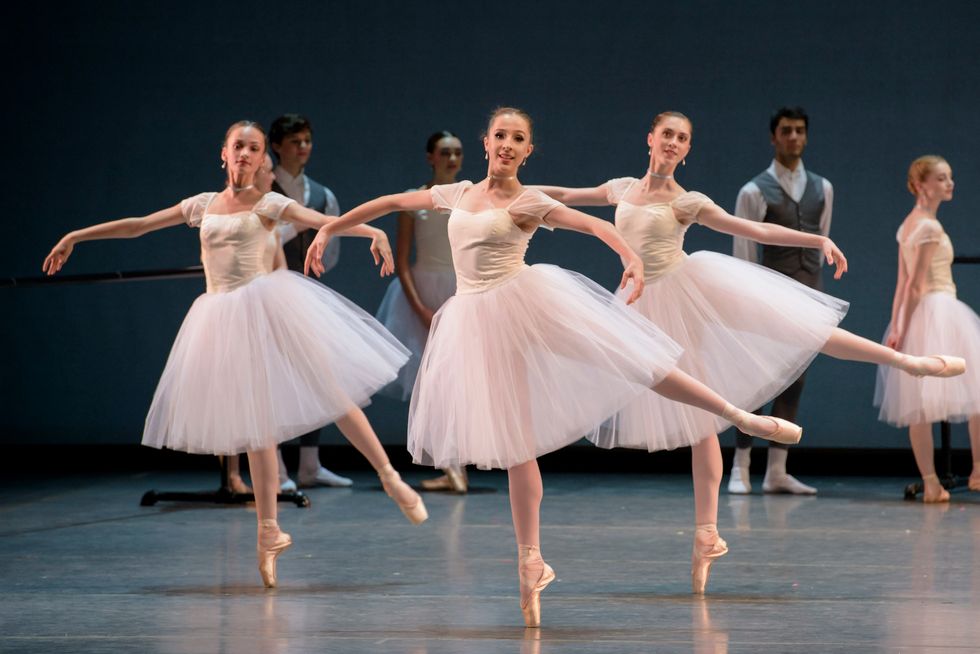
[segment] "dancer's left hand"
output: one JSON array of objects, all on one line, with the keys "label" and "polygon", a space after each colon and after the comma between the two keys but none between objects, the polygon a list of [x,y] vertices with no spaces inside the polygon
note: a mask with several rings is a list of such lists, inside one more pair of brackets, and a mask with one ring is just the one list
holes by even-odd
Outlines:
[{"label": "dancer's left hand", "polygon": [[325,267],[322,260],[325,249],[331,237],[327,226],[323,226],[318,231],[316,236],[308,249],[304,265],[304,274],[307,275],[312,271],[318,279],[325,271]]},{"label": "dancer's left hand", "polygon": [[620,288],[625,289],[628,281],[632,280],[633,286],[632,291],[626,302],[627,305],[634,303],[642,294],[644,287],[643,265],[639,257],[635,257],[625,268],[622,279]]},{"label": "dancer's left hand", "polygon": [[836,269],[834,275],[834,280],[839,280],[848,269],[847,260],[843,253],[832,240],[826,237],[822,248],[824,257],[829,265],[835,265]]},{"label": "dancer's left hand", "polygon": [[372,240],[370,248],[376,266],[381,263],[380,275],[383,277],[390,275],[395,271],[395,262],[388,238],[384,231],[378,229]]}]

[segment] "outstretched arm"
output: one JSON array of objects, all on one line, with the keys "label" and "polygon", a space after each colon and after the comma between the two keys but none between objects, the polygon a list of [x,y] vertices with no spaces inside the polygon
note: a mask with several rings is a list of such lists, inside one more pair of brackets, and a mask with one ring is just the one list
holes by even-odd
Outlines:
[{"label": "outstretched arm", "polygon": [[[384,231],[376,228],[363,225],[358,225],[338,233],[338,235],[363,237],[372,239],[370,249],[376,265],[382,263],[380,273],[382,277],[392,274],[395,269],[395,263],[388,238]],[[324,215],[293,201],[285,207],[280,215],[280,219],[305,227],[317,229],[336,222],[338,218]]]},{"label": "outstretched arm", "polygon": [[818,249],[822,251],[828,264],[836,265],[834,278],[839,279],[847,270],[847,260],[838,247],[828,237],[794,230],[778,225],[742,219],[727,213],[717,205],[709,202],[699,211],[696,218],[699,223],[714,230],[732,235],[746,238],[763,244]]},{"label": "outstretched arm", "polygon": [[47,275],[53,275],[60,271],[71,254],[75,244],[85,241],[121,238],[136,238],[147,233],[183,223],[184,219],[180,204],[155,212],[144,217],[125,218],[98,224],[68,233],[54,246],[43,262],[42,269]]},{"label": "outstretched arm", "polygon": [[[893,306],[893,320],[892,327],[886,341],[886,345],[899,349],[906,334],[911,318],[922,298],[927,293],[927,275],[930,264],[939,244],[938,242],[925,242],[916,247],[913,261],[909,273],[900,288],[902,297],[898,298],[899,307],[896,312]],[[900,284],[902,276],[900,271]]]},{"label": "outstretched arm", "polygon": [[595,187],[577,188],[550,186],[539,186],[533,185],[526,187],[537,189],[568,206],[605,206],[610,204],[607,193],[607,183]]},{"label": "outstretched arm", "polygon": [[338,219],[322,225],[308,250],[304,268],[306,275],[312,270],[318,278],[324,271],[322,256],[327,244],[331,238],[349,229],[396,211],[415,211],[423,209],[430,210],[434,208],[429,189],[383,196],[362,204],[346,213]]},{"label": "outstretched arm", "polygon": [[627,304],[631,304],[637,300],[642,293],[644,285],[642,260],[630,247],[620,233],[608,222],[564,206],[558,206],[547,213],[543,220],[552,226],[576,231],[594,236],[599,239],[619,255],[624,263],[624,271],[621,282],[620,288],[625,288],[628,281],[633,280],[633,291],[627,300]]}]

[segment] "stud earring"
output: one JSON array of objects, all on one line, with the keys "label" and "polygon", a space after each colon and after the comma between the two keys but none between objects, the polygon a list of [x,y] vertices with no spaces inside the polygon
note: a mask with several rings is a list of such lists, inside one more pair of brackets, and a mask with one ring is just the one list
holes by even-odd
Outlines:
[{"label": "stud earring", "polygon": [[484,155],[485,160],[488,160],[489,156],[488,158],[488,152],[485,151],[485,157]]},{"label": "stud earring", "polygon": [[226,162],[224,161],[222,161],[221,167],[222,169],[226,169]]},{"label": "stud earring", "polygon": [[525,158],[522,163],[521,166],[526,166],[526,165],[528,158]]},{"label": "stud earring", "polygon": [[681,164],[682,166],[686,166],[686,158],[684,159],[682,159],[682,163]]},{"label": "stud earring", "polygon": [[651,148],[649,149],[648,150],[648,155],[652,155],[652,148]]}]

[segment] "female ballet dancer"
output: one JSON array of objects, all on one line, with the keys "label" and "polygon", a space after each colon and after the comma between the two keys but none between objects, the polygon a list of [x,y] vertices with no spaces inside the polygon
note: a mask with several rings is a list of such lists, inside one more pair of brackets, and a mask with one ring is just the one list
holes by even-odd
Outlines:
[{"label": "female ballet dancer", "polygon": [[540,593],[556,576],[540,554],[539,514],[543,491],[537,457],[577,441],[650,387],[664,396],[695,405],[775,441],[797,442],[802,431],[790,422],[744,412],[674,366],[681,350],[652,324],[589,279],[550,265],[525,266],[524,254],[537,227],[570,229],[593,235],[621,256],[625,264],[622,283],[633,282],[626,303],[636,301],[643,289],[643,262],[609,223],[568,208],[537,190],[522,187],[516,175],[533,151],[531,118],[519,109],[504,107],[493,111],[483,143],[488,161],[487,178],[475,184],[467,181],[373,199],[320,229],[308,252],[307,267],[320,275],[322,250],[336,231],[397,211],[439,210],[451,212],[448,227],[458,291],[436,314],[414,389],[409,419],[409,448],[415,462],[440,467],[469,464],[508,470],[511,506],[519,557],[520,604],[527,627],[540,625]]},{"label": "female ballet dancer", "polygon": [[[381,391],[404,401],[410,398],[433,317],[436,310],[455,293],[456,284],[448,235],[449,212],[419,210],[399,213],[396,246],[396,270],[398,278],[391,282],[375,317],[403,344],[412,352],[409,362],[402,368],[396,381]],[[432,169],[432,176],[429,182],[417,190],[424,190],[434,186],[454,183],[463,161],[462,143],[457,136],[446,130],[429,135],[426,144],[426,158]],[[422,487],[428,490],[449,490],[465,494],[468,484],[465,470],[447,467],[439,478],[423,480]],[[414,245],[416,255],[414,265],[409,258]]]},{"label": "female ballet dancer", "polygon": [[948,502],[949,495],[935,475],[932,424],[938,421],[968,422],[974,467],[968,481],[969,490],[980,491],[980,317],[968,306],[957,299],[952,275],[953,247],[937,216],[939,204],[952,199],[954,186],[951,168],[941,156],[922,156],[911,163],[906,186],[916,199],[915,205],[898,230],[898,273],[890,324],[886,332],[885,345],[913,355],[936,350],[961,353],[968,363],[967,374],[954,380],[923,379],[894,374],[889,368],[879,369],[874,406],[880,406],[880,420],[899,427],[908,426],[912,450],[924,483],[923,502]]},{"label": "female ballet dancer", "polygon": [[[276,193],[264,193],[254,187],[256,171],[263,162],[267,145],[265,133],[257,123],[239,120],[228,129],[221,151],[222,168],[227,168],[227,187],[221,192],[200,194],[141,218],[127,218],[95,225],[66,234],[47,255],[42,268],[50,276],[61,270],[77,242],[111,238],[132,238],[181,223],[200,228],[201,252],[208,290],[194,302],[178,333],[147,416],[142,444],[190,452],[231,455],[247,451],[256,500],[258,569],[267,588],[276,586],[276,557],[292,544],[290,536],[278,528],[277,517],[277,444],[332,421],[377,470],[384,487],[412,523],[417,525],[428,517],[422,499],[397,475],[359,405],[394,378],[409,353],[370,316],[328,288],[285,269],[274,270],[274,261],[280,249],[276,224],[279,219],[318,229],[328,218]],[[392,272],[394,262],[383,231],[359,228],[346,233],[371,238],[371,250],[383,276]]]},{"label": "female ballet dancer", "polygon": [[[648,170],[642,178],[617,178],[592,188],[535,187],[569,205],[616,205],[615,226],[644,263],[646,290],[634,308],[661,328],[685,350],[677,366],[737,405],[752,408],[762,406],[792,383],[819,352],[843,359],[891,365],[916,375],[951,376],[963,372],[963,360],[949,357],[910,357],[836,327],[847,311],[847,303],[809,288],[779,273],[715,252],[697,252],[689,257],[683,250],[683,236],[692,223],[769,244],[821,249],[828,263],[836,264],[835,279],[847,271],[847,259],[829,238],[769,224],[745,220],[728,214],[701,193],[685,191],[674,179],[675,168],[691,153],[691,120],[677,112],[664,112],[655,117],[647,138],[649,153]],[[646,393],[614,417],[593,440],[602,447],[645,448],[652,452],[691,445],[695,506],[695,529],[692,558],[692,591],[703,594],[712,562],[729,551],[717,530],[717,507],[723,464],[717,435],[731,424],[727,420],[694,407],[667,401],[653,393]],[[633,291],[628,285],[619,295],[625,296]]]}]

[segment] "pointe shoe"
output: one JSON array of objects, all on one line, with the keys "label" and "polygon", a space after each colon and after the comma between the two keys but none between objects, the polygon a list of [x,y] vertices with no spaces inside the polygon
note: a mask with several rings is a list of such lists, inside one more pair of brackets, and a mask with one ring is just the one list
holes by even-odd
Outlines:
[{"label": "pointe shoe", "polygon": [[[945,378],[961,375],[966,371],[966,363],[964,359],[959,357],[943,355],[913,356],[899,353],[896,366],[907,373],[917,377],[927,376]],[[942,367],[935,371],[936,359],[942,363]]]},{"label": "pointe shoe", "polygon": [[554,569],[542,560],[539,547],[519,545],[519,574],[521,589],[521,598],[520,605],[526,628],[540,628],[541,618],[540,593],[555,579]]},{"label": "pointe shoe", "polygon": [[[950,501],[950,495],[948,491],[942,487],[940,482],[936,474],[930,474],[922,476],[923,482],[923,503],[942,503]],[[926,482],[931,482],[940,485],[940,492],[937,494],[931,494],[926,492]]]},{"label": "pointe shoe", "polygon": [[971,475],[968,479],[968,489],[971,491],[975,491],[980,492],[980,474],[975,475]]},{"label": "pointe shoe", "polygon": [[251,493],[252,489],[247,485],[239,474],[229,473],[227,487],[233,494],[244,494]]},{"label": "pointe shoe", "polygon": [[[378,473],[385,491],[396,503],[407,519],[414,525],[419,525],[429,517],[422,498],[403,481],[397,471],[388,462]],[[397,488],[403,495],[410,495],[411,497],[407,502],[403,503],[396,498],[394,494]]]},{"label": "pointe shoe", "polygon": [[745,434],[784,444],[795,444],[799,442],[802,436],[802,428],[795,424],[784,419],[770,416],[759,416],[737,408],[730,404],[726,404],[721,417],[730,422]]},{"label": "pointe shoe", "polygon": [[[692,551],[692,593],[703,596],[710,573],[710,568],[715,560],[728,553],[728,545],[718,534],[716,525],[712,524],[696,526],[694,543]],[[711,543],[698,543],[698,533],[713,534],[716,538]]]},{"label": "pointe shoe", "polygon": [[258,568],[266,588],[273,588],[277,586],[276,567],[276,558],[292,544],[290,535],[280,530],[276,520],[270,519],[262,519],[259,524],[257,546]]},{"label": "pointe shoe", "polygon": [[444,474],[441,476],[429,479],[422,480],[420,484],[423,489],[429,491],[450,491],[452,488],[448,475]]}]

